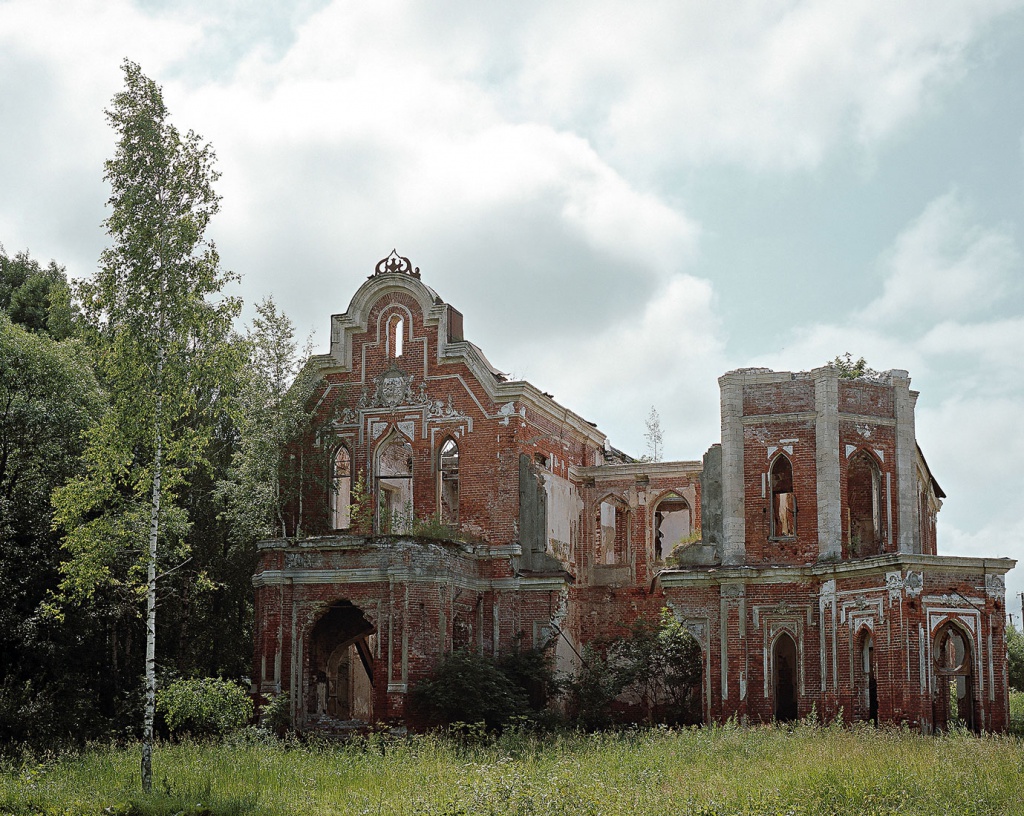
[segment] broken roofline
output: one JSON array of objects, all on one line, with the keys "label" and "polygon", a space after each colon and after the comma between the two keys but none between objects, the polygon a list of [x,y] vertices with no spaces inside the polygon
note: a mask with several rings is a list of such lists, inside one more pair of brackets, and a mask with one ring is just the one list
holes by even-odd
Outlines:
[{"label": "broken roofline", "polygon": [[353,296],[345,313],[332,315],[330,352],[310,357],[310,361],[322,374],[353,371],[352,339],[355,334],[370,332],[370,312],[381,296],[391,292],[401,292],[411,296],[420,304],[424,317],[424,325],[436,328],[438,339],[436,357],[438,362],[463,362],[483,387],[489,399],[499,406],[515,402],[532,409],[556,426],[566,426],[593,445],[603,448],[607,438],[595,425],[556,401],[553,397],[525,380],[506,380],[476,345],[460,336],[453,337],[452,329],[461,319],[461,314],[418,278],[408,274],[392,272],[373,275],[363,283]]}]

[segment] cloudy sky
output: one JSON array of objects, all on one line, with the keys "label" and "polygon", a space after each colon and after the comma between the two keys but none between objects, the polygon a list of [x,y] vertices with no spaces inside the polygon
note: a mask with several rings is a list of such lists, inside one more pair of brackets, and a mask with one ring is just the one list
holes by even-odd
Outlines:
[{"label": "cloudy sky", "polygon": [[[127,56],[161,84],[175,124],[198,131],[218,151],[223,207],[212,231],[226,266],[242,275],[241,293],[249,305],[271,294],[320,350],[327,346],[329,320],[393,246],[419,266],[425,281],[465,314],[466,333],[499,368],[535,383],[602,428],[617,447],[644,453],[643,420],[653,404],[661,414],[668,458],[695,459],[719,436],[717,375],[743,365],[806,370],[848,351],[877,369],[906,368],[918,390],[918,439],[948,499],[940,517],[940,549],[948,554],[1024,556],[1024,0],[864,0],[858,3],[790,0],[479,3],[466,0],[293,0],[289,2],[226,0],[0,0],[0,240],[10,254],[27,248],[38,260],[56,259],[75,277],[90,275],[105,241],[102,163],[114,148],[102,111],[122,83],[120,63]],[[1010,574],[1009,591],[1024,592],[1024,569]]]}]

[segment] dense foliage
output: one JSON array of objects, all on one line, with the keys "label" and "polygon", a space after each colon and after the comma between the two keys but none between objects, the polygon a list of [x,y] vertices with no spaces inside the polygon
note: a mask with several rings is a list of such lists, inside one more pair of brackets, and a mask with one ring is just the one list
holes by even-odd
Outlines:
[{"label": "dense foliage", "polygon": [[1009,685],[1011,689],[1020,692],[1024,692],[1024,634],[1012,625],[1006,629],[1009,670]]},{"label": "dense foliage", "polygon": [[501,728],[514,717],[524,715],[528,709],[529,699],[527,690],[513,679],[493,659],[468,651],[455,651],[444,656],[430,675],[413,685],[408,696],[409,713],[421,728],[464,723],[469,724],[484,723],[487,728]]},{"label": "dense foliage", "polygon": [[245,726],[253,716],[253,704],[247,690],[234,682],[218,678],[200,678],[196,679],[179,679],[158,690],[156,704],[170,733],[177,736],[188,735],[198,738],[224,736]]},{"label": "dense foliage", "polygon": [[702,654],[699,644],[674,617],[669,610],[664,610],[657,623],[642,619],[635,622],[627,633],[588,645],[584,651],[580,668],[569,684],[570,708],[579,725],[585,728],[605,727],[616,721],[676,724],[692,724],[700,721]]}]

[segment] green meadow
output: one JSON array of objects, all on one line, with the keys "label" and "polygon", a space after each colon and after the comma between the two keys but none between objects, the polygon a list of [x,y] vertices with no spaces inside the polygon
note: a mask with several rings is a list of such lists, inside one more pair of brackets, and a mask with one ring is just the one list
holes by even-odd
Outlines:
[{"label": "green meadow", "polygon": [[277,741],[248,732],[222,743],[158,744],[154,757],[154,792],[146,797],[140,792],[138,747],[93,747],[75,756],[9,761],[0,774],[0,812],[16,814],[274,814],[468,814],[626,814],[636,816],[647,814],[955,814],[961,816],[1021,813],[1024,808],[1024,742],[1013,736],[976,736],[962,731],[932,738],[897,729],[845,728],[802,723],[794,727],[713,727],[685,730],[634,730],[594,734],[568,733],[541,736],[515,731],[491,739],[430,735],[395,738],[373,735],[345,743]]}]

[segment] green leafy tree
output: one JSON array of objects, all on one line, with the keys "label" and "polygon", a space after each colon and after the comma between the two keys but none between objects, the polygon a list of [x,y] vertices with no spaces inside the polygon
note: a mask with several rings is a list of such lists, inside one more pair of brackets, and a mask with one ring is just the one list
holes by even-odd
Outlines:
[{"label": "green leafy tree", "polygon": [[[303,459],[297,462],[288,456],[288,449],[310,430],[313,417],[310,401],[318,381],[305,366],[310,350],[299,353],[291,320],[268,298],[256,306],[256,315],[241,345],[247,362],[242,371],[233,412],[240,439],[229,476],[218,485],[234,535],[241,540],[253,541],[274,536],[300,535],[303,529],[302,486],[308,463]],[[296,458],[305,456],[305,445],[297,445]]]},{"label": "green leafy tree", "polygon": [[184,137],[170,122],[160,87],[144,75],[137,63],[123,62],[125,86],[105,113],[118,138],[115,156],[105,163],[105,179],[111,184],[110,214],[105,223],[112,244],[102,253],[99,272],[79,289],[102,380],[110,394],[111,410],[88,437],[84,475],[53,494],[57,520],[65,532],[64,596],[90,597],[100,585],[114,582],[146,602],[145,694],[142,751],[142,786],[147,793],[152,787],[152,748],[156,685],[156,616],[158,572],[178,567],[186,558],[187,513],[179,498],[188,474],[204,464],[212,431],[208,407],[199,401],[231,370],[226,339],[239,304],[220,293],[231,277],[220,269],[216,248],[203,237],[217,206],[213,149],[190,130]]},{"label": "green leafy tree", "polygon": [[634,711],[640,711],[647,722],[688,723],[700,720],[700,684],[702,673],[701,649],[697,642],[675,618],[669,610],[664,609],[658,622],[641,619],[633,623],[628,633],[588,646],[583,655],[583,664],[568,687],[579,722],[586,727],[602,727],[610,722],[614,707],[619,706],[628,720]]},{"label": "green leafy tree", "polygon": [[103,643],[111,633],[108,614],[92,618],[74,609],[63,626],[56,626],[39,614],[39,608],[60,580],[58,539],[51,527],[50,493],[76,472],[83,445],[82,434],[98,420],[105,400],[79,342],[58,342],[14,324],[0,310],[0,581],[5,593],[0,608],[0,752],[21,742],[50,749],[102,734],[103,700],[110,701],[109,662]]},{"label": "green leafy tree", "polygon": [[12,321],[36,333],[45,333],[58,340],[66,339],[77,332],[80,317],[72,305],[71,294],[64,269],[53,261],[44,269],[24,251],[10,258],[0,244],[0,308],[6,312]]}]

